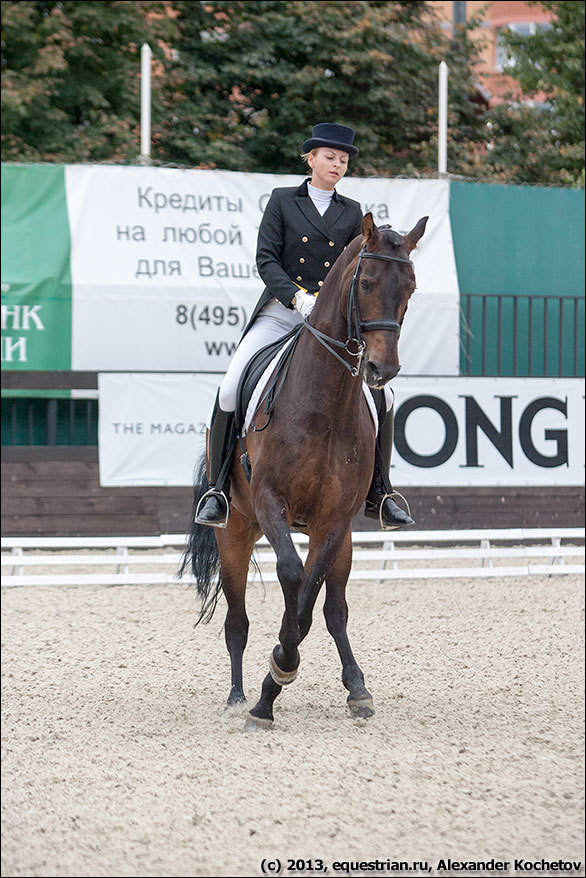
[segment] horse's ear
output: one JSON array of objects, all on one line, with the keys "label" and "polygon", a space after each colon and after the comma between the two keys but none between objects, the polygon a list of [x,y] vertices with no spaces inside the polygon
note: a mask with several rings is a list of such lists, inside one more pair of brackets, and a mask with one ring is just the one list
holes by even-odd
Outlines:
[{"label": "horse's ear", "polygon": [[424,234],[429,217],[426,216],[419,220],[415,227],[410,232],[403,236],[403,248],[409,253],[414,249],[421,238]]},{"label": "horse's ear", "polygon": [[379,232],[374,222],[371,211],[365,214],[362,223],[362,232],[364,240],[364,244],[374,243],[380,236]]}]

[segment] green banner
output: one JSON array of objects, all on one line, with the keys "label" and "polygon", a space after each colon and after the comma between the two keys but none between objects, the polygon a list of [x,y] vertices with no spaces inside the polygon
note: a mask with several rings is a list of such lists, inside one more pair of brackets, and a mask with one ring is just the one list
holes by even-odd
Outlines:
[{"label": "green banner", "polygon": [[450,186],[450,214],[460,293],[561,296],[570,295],[584,295],[584,190],[557,189],[541,187],[494,185],[452,182]]},{"label": "green banner", "polygon": [[2,318],[2,368],[14,370],[69,370],[71,365],[72,287],[70,265],[70,236],[65,187],[65,170],[63,166],[39,165],[2,165],[2,235],[1,246]]},{"label": "green banner", "polygon": [[543,187],[513,186],[452,182],[450,186],[450,214],[461,301],[461,373],[467,375],[584,376],[584,190],[556,189]]}]

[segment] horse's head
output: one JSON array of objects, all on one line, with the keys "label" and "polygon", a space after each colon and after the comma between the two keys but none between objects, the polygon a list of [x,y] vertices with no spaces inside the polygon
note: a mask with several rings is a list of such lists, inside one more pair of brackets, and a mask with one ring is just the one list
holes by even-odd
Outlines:
[{"label": "horse's head", "polygon": [[398,342],[400,330],[408,305],[409,300],[416,286],[413,268],[409,255],[424,234],[428,217],[423,217],[409,233],[402,235],[388,227],[377,228],[370,212],[363,218],[362,229],[363,237],[348,294],[348,334],[364,344],[363,364],[365,380],[370,387],[380,388],[397,375],[401,367],[398,352]]}]

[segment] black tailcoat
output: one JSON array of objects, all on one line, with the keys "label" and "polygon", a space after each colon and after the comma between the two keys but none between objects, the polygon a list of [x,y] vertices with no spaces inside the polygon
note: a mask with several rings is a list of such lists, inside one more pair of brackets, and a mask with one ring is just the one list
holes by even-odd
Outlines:
[{"label": "black tailcoat", "polygon": [[256,261],[259,273],[266,286],[254,310],[245,332],[250,326],[263,306],[273,298],[277,298],[285,307],[292,307],[291,302],[300,286],[310,292],[319,291],[328,272],[344,249],[357,235],[361,234],[362,212],[358,202],[338,194],[335,190],[329,207],[322,217],[308,194],[307,179],[298,187],[287,187],[274,189],[268,202],[259,228]]}]

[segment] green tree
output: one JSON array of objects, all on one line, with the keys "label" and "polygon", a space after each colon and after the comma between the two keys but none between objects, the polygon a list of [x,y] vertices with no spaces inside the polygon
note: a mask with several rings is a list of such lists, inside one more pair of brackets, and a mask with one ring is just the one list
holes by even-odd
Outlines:
[{"label": "green tree", "polygon": [[356,131],[361,154],[351,164],[351,173],[362,175],[430,174],[436,171],[437,141],[437,79],[439,62],[447,56],[451,69],[450,92],[451,122],[455,135],[451,160],[470,155],[469,142],[481,143],[483,132],[477,106],[470,99],[475,89],[470,71],[475,49],[462,30],[451,43],[445,36],[427,2],[217,2],[196,3],[173,2],[179,34],[179,57],[167,80],[164,98],[166,107],[157,154],[160,159],[198,167],[218,167],[237,170],[300,173],[299,151],[303,140],[317,121],[335,121],[351,125]]},{"label": "green tree", "polygon": [[524,98],[510,96],[508,101],[494,109],[490,122],[492,147],[488,155],[487,166],[489,173],[501,176],[510,181],[519,182],[584,185],[584,114],[585,48],[584,39],[585,3],[560,0],[534,1],[530,5],[540,5],[552,14],[551,27],[537,30],[534,35],[523,37],[511,31],[504,33],[504,40],[514,64],[506,72],[518,82]]},{"label": "green tree", "polygon": [[173,38],[172,19],[165,12],[165,4],[160,2],[28,2],[2,2],[2,160],[76,162],[96,161],[127,162],[137,157],[139,138],[140,83],[138,77],[141,43],[148,39],[159,56],[159,66],[165,62],[157,41]]}]

